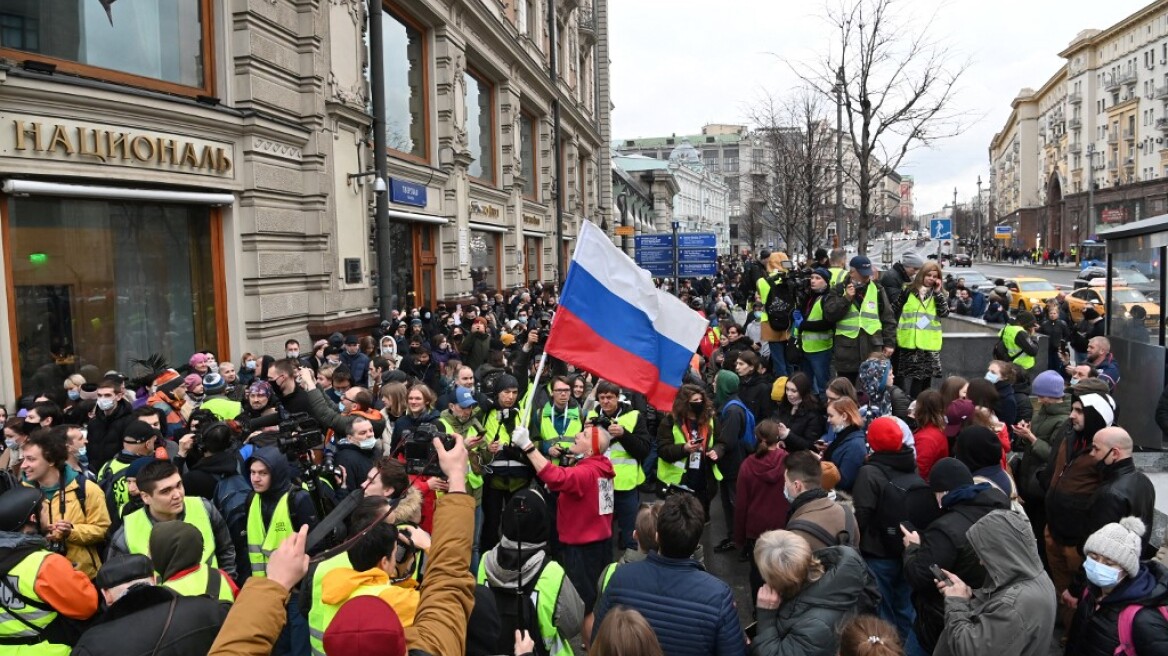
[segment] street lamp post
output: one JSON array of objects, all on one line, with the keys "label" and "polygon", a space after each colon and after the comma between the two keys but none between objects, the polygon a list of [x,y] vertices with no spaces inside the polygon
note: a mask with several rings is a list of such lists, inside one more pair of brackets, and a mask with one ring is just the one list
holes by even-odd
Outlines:
[{"label": "street lamp post", "polygon": [[977,205],[975,221],[976,225],[976,240],[975,245],[977,254],[980,256],[985,245],[986,240],[984,232],[982,228],[982,198],[981,191],[982,183],[981,176],[978,174],[977,183]]},{"label": "street lamp post", "polygon": [[836,163],[835,218],[837,233],[841,235],[841,241],[840,246],[846,248],[848,234],[843,223],[842,154],[842,100],[844,72],[842,64],[838,70],[834,89],[837,113],[836,132]]}]

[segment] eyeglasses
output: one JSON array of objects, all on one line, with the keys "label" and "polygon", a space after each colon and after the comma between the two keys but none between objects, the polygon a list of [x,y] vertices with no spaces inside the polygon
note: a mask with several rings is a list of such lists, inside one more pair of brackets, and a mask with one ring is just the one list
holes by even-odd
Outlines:
[{"label": "eyeglasses", "polygon": [[570,388],[555,388],[554,387],[553,392],[558,394],[565,393],[563,394],[570,393]]}]

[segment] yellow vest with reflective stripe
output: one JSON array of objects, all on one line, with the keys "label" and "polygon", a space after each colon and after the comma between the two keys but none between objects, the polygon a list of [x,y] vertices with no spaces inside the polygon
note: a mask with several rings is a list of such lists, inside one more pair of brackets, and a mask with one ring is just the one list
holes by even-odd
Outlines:
[{"label": "yellow vest with reflective stripe", "polygon": [[[829,350],[833,347],[833,334],[830,329],[824,332],[800,332],[802,349],[806,353],[817,353]],[[813,305],[808,317],[804,321],[823,321],[823,316],[822,303],[823,297],[821,296]]]},{"label": "yellow vest with reflective stripe", "polygon": [[[217,569],[213,570],[205,565],[200,565],[197,570],[179,579],[163,582],[161,585],[174,591],[183,596],[205,596],[222,602],[233,603],[234,599],[230,585],[227,581],[225,573]],[[212,595],[212,573],[219,581],[217,594]]]},{"label": "yellow vest with reflective stripe", "polygon": [[[554,421],[555,411],[553,403],[547,403],[540,414],[540,441],[545,442],[551,441],[553,446],[559,446],[565,450],[573,446],[576,437],[583,429],[578,408],[572,407],[566,408],[564,414],[568,420],[565,432],[561,434],[556,430]],[[553,436],[557,437],[549,440]]]},{"label": "yellow vest with reflective stripe", "polygon": [[[690,454],[676,463],[667,461],[663,458],[658,457],[658,480],[663,483],[676,485],[680,483],[684,475]],[[684,444],[688,441],[689,437],[683,433],[679,424],[674,424],[672,434],[675,444]],[[705,444],[702,449],[702,453],[710,449],[714,438],[714,422],[712,417],[709,422],[709,434]],[[721,481],[722,475],[716,462],[713,467],[715,479]]]},{"label": "yellow vest with reflective stripe", "polygon": [[[930,296],[923,304],[918,295],[910,294],[904,306],[897,328],[897,347],[929,351],[940,351],[942,346],[942,329],[941,324],[937,317],[934,297]],[[923,320],[928,320],[928,325],[922,329],[919,324]]]},{"label": "yellow vest with reflective stripe", "polygon": [[1026,353],[1016,344],[1016,338],[1018,334],[1025,332],[1021,326],[1011,325],[1003,328],[999,335],[1007,352],[1011,362],[1015,363],[1027,370],[1032,369],[1036,363],[1035,357]]},{"label": "yellow vest with reflective stripe", "polygon": [[[475,472],[468,466],[466,481],[468,490],[474,490],[482,487],[483,481],[481,474]],[[439,422],[448,434],[458,432],[446,419],[440,417]],[[469,426],[467,431],[463,436],[466,440],[478,435],[478,431],[473,426]]]},{"label": "yellow vest with reflective stripe", "polygon": [[262,502],[259,494],[253,494],[247,517],[247,533],[248,555],[252,576],[266,577],[266,567],[272,553],[281,543],[295,532],[289,510],[290,491],[281,496],[272,513],[271,522],[265,526],[262,515]]},{"label": "yellow vest with reflective stripe", "polygon": [[309,610],[308,617],[311,651],[316,656],[324,656],[323,641],[324,631],[335,614],[335,610],[330,614],[328,605],[323,602],[322,597],[323,578],[332,571],[341,568],[351,568],[351,563],[347,553],[341,553],[319,563],[313,573],[311,592],[311,606]]},{"label": "yellow vest with reflective stripe", "polygon": [[[645,478],[643,470],[639,462],[628,453],[622,444],[614,441],[605,455],[608,457],[614,468],[615,476],[613,483],[615,491],[631,491],[644,482]],[[617,416],[615,422],[623,428],[626,434],[632,434],[639,418],[639,410],[629,410]],[[589,413],[588,420],[592,421],[600,415],[598,408]]]},{"label": "yellow vest with reflective stripe", "polygon": [[[181,520],[196,527],[203,536],[202,563],[217,568],[215,534],[202,497],[184,497],[184,514]],[[143,507],[127,515],[124,521],[124,535],[128,552],[149,556],[149,540],[153,527],[153,523],[147,513],[147,508]]]},{"label": "yellow vest with reflective stripe", "polygon": [[857,338],[861,331],[870,335],[874,335],[880,332],[882,327],[879,316],[879,292],[875,281],[869,281],[865,294],[858,310],[852,301],[848,300],[848,314],[835,325],[835,335],[853,339]]},{"label": "yellow vest with reflective stripe", "polygon": [[831,287],[834,287],[845,282],[847,275],[847,270],[843,268],[833,268],[835,267],[829,269],[831,277],[829,283]]},{"label": "yellow vest with reflective stripe", "polygon": [[[510,458],[502,452],[498,452],[488,466],[492,475],[491,482],[492,487],[513,492],[527,485],[535,472],[525,460],[515,460]],[[485,432],[484,439],[488,442],[496,441],[502,446],[511,446],[511,434],[505,425],[499,417],[501,411],[497,409],[490,412],[485,423]],[[511,412],[517,412],[522,418],[522,409],[519,405],[510,409]]]},{"label": "yellow vest with reflective stripe", "polygon": [[6,656],[31,655],[64,656],[70,654],[72,647],[43,641],[25,645],[3,645],[3,640],[37,639],[40,633],[27,626],[25,622],[42,630],[49,626],[59,615],[35,593],[35,584],[44,561],[53,553],[45,550],[39,550],[25,556],[21,561],[0,576],[5,576],[21,596],[49,607],[45,609],[37,608],[18,599],[9,599],[11,593],[4,587],[0,589],[4,602],[0,606],[0,649]]},{"label": "yellow vest with reflective stripe", "polygon": [[[565,571],[558,562],[547,560],[533,591],[531,596],[536,612],[540,636],[550,656],[573,656],[572,648],[559,632],[554,622],[556,606],[565,576]],[[487,585],[485,566],[481,560],[476,582],[481,585]]]},{"label": "yellow vest with reflective stripe", "polygon": [[756,287],[759,295],[759,301],[762,305],[762,308],[759,320],[764,323],[768,322],[768,316],[766,312],[766,305],[767,297],[772,286],[766,276],[758,279],[756,283]]}]

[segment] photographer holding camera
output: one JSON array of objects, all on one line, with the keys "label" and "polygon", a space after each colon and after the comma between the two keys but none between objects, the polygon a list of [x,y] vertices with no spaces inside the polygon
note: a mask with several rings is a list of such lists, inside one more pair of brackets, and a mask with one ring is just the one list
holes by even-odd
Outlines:
[{"label": "photographer holding camera", "polygon": [[615,494],[615,514],[620,527],[619,546],[624,549],[637,549],[633,535],[639,502],[637,487],[644,482],[645,476],[640,463],[649,457],[650,449],[650,438],[643,415],[628,404],[621,401],[621,388],[610,381],[601,381],[596,385],[595,394],[598,405],[588,416],[586,426],[598,426],[611,434],[611,446],[607,454],[615,473],[613,483]]}]

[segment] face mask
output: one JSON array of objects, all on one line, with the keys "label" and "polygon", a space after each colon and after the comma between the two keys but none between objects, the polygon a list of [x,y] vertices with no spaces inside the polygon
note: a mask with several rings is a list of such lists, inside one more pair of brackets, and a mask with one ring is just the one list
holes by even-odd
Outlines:
[{"label": "face mask", "polygon": [[5,444],[7,449],[13,449],[17,447],[17,441],[13,438],[5,438]]},{"label": "face mask", "polygon": [[87,457],[87,446],[83,446],[78,449],[77,454],[79,459]]},{"label": "face mask", "polygon": [[753,315],[755,319],[761,319],[762,312],[760,311],[755,311],[754,310]]},{"label": "face mask", "polygon": [[1097,561],[1089,557],[1084,562],[1084,567],[1088,580],[1092,583],[1102,588],[1110,588],[1115,586],[1119,582],[1122,571],[1120,568],[1111,567]]},{"label": "face mask", "polygon": [[245,368],[249,370],[255,370],[256,368],[256,362],[254,361],[247,361],[245,364]]},{"label": "face mask", "polygon": [[334,366],[338,366],[341,364],[340,360],[329,359],[325,362],[330,365]]},{"label": "face mask", "polygon": [[987,372],[984,377],[988,381],[994,384],[1000,381],[1000,375],[996,373],[992,372]]},{"label": "face mask", "polygon": [[1077,385],[1080,379],[1071,378],[1070,383],[1073,386]]},{"label": "face mask", "polygon": [[704,402],[690,402],[689,405],[691,412],[696,416],[700,416],[704,410],[705,406]]},{"label": "face mask", "polygon": [[80,393],[78,389],[72,389],[67,392],[68,399],[76,401],[80,398]]},{"label": "face mask", "polygon": [[31,434],[32,432],[41,428],[40,424],[27,421],[24,421],[22,427],[24,434]]},{"label": "face mask", "polygon": [[292,359],[297,359],[299,356],[299,351],[288,350],[286,353],[287,358]]},{"label": "face mask", "polygon": [[785,485],[783,491],[784,496],[786,500],[790,503],[794,501],[795,497],[788,489]]},{"label": "face mask", "polygon": [[372,437],[361,441],[356,445],[361,449],[364,450],[369,450],[373,449],[377,441],[377,437]]},{"label": "face mask", "polygon": [[108,411],[114,408],[117,402],[113,399],[105,398],[99,398],[97,401],[98,408],[104,411]]}]

